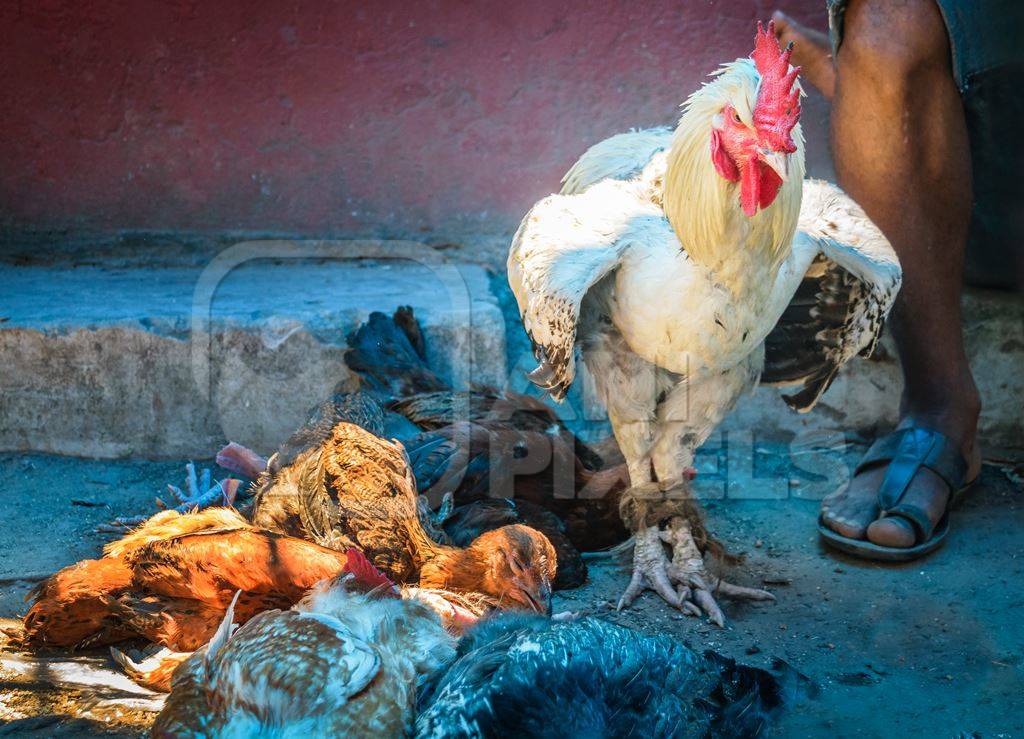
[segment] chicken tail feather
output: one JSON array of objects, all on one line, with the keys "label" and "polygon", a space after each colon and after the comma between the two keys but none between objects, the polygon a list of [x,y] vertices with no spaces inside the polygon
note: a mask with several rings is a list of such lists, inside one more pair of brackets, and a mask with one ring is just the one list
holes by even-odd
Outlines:
[{"label": "chicken tail feather", "polygon": [[815,697],[817,688],[812,681],[781,660],[775,660],[771,671],[740,664],[729,658],[709,650],[704,653],[704,657],[718,673],[719,681],[710,697],[718,709],[713,719],[714,736],[760,736],[764,729],[781,710],[805,699]]},{"label": "chicken tail feather", "polygon": [[348,336],[349,351],[345,354],[345,361],[349,368],[360,377],[363,388],[396,397],[448,389],[448,385],[431,370],[426,363],[422,335],[411,308],[401,308],[393,317],[379,312],[372,313],[366,322]]}]

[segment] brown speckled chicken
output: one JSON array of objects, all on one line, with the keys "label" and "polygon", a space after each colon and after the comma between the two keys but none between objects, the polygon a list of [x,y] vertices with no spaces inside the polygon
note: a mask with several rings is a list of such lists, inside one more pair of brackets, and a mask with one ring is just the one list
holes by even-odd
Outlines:
[{"label": "brown speckled chicken", "polygon": [[483,534],[463,549],[436,543],[425,531],[418,515],[416,485],[401,443],[380,439],[382,411],[371,397],[361,394],[342,396],[325,405],[269,461],[258,482],[250,519],[256,526],[308,539],[334,549],[358,548],[395,582],[482,593],[497,599],[503,604],[546,612],[550,606],[550,583],[557,571],[557,556],[548,539],[542,533],[522,525],[505,526]]},{"label": "brown speckled chicken", "polygon": [[[393,591],[395,586],[371,566],[359,550],[336,551],[302,539],[256,528],[232,509],[212,508],[191,515],[164,510],[118,541],[108,544],[102,559],[85,560],[65,568],[44,581],[32,595],[34,601],[24,619],[20,642],[24,647],[89,647],[142,637],[163,648],[138,662],[115,648],[110,651],[132,680],[150,689],[168,691],[173,670],[213,636],[237,592],[232,618],[240,624],[266,610],[290,607],[319,582],[345,574],[353,575],[355,583],[366,590],[383,585]],[[435,612],[446,629],[457,635],[498,604],[496,600],[480,594],[452,592],[435,588],[404,587],[399,591],[403,598],[417,600]]]},{"label": "brown speckled chicken", "polygon": [[[473,501],[442,514],[430,512],[423,494],[418,499],[419,518],[425,532],[434,542],[465,547],[482,534],[513,524],[522,524],[542,533],[553,545],[557,560],[557,573],[551,585],[556,589],[579,587],[586,581],[587,571],[580,552],[567,536],[565,524],[553,514],[528,501],[486,497],[488,492],[486,484],[489,474],[477,475],[477,468],[487,462],[494,435],[483,426],[455,424],[430,433],[430,440],[414,448],[415,458],[410,460],[415,477],[425,476],[429,484],[418,486],[421,493],[428,491],[433,484],[450,485],[443,479],[448,469],[462,470],[459,498]],[[380,431],[385,423],[383,408],[364,393],[336,395],[316,408],[307,424],[282,446],[281,450],[268,461],[238,444],[231,444],[221,450],[218,460],[221,465],[257,482],[257,501],[264,500],[263,488],[294,462],[304,448],[320,443],[319,437],[328,434],[343,419],[357,419],[362,427]],[[303,511],[297,497],[288,495],[275,504],[261,502],[259,524],[299,536],[308,536],[309,528],[302,517],[317,518]],[[462,468],[451,457],[469,455],[476,461]],[[331,541],[331,537],[318,534],[317,542]],[[467,428],[467,436],[461,436],[460,428]],[[445,486],[443,494],[452,492]],[[446,522],[444,531],[438,526]]]},{"label": "brown speckled chicken", "polygon": [[[411,586],[396,586],[369,562],[362,553],[355,549],[346,551],[347,561],[343,576],[347,574],[352,578],[345,581],[346,590],[366,593],[375,592],[379,595],[394,595],[423,604],[435,613],[444,629],[457,638],[498,607],[495,600],[481,594]],[[170,692],[174,670],[194,652],[180,652],[152,644],[140,650],[122,650],[116,647],[110,647],[111,655],[131,680],[148,689],[160,692]],[[331,587],[324,580],[317,588]]]},{"label": "brown speckled chicken", "polygon": [[532,396],[476,385],[469,391],[454,391],[430,371],[426,363],[425,341],[410,308],[401,308],[391,317],[376,312],[348,338],[347,365],[358,374],[366,389],[383,397],[390,413],[411,422],[414,428],[402,433],[399,423],[388,423],[408,451],[421,493],[429,494],[435,504],[445,492],[452,492],[458,505],[486,498],[513,498],[532,502],[556,514],[564,522],[566,535],[578,550],[591,551],[610,547],[629,538],[619,515],[619,498],[629,479],[624,465],[610,464],[569,431],[551,407]]},{"label": "brown speckled chicken", "polygon": [[265,611],[230,635],[230,615],[210,645],[193,655],[174,674],[171,694],[152,728],[153,737],[259,736],[264,737],[331,736],[346,737],[393,737],[411,735],[418,682],[454,658],[454,643],[430,608],[414,600],[393,598],[386,594],[349,592],[345,580],[337,580],[319,588],[289,611]]}]

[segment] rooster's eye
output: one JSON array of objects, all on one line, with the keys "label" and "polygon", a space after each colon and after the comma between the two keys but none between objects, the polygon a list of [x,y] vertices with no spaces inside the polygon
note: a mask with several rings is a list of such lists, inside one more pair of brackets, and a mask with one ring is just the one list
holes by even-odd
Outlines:
[{"label": "rooster's eye", "polygon": [[737,123],[741,123],[741,119],[738,113],[734,109],[732,116],[733,120]]}]

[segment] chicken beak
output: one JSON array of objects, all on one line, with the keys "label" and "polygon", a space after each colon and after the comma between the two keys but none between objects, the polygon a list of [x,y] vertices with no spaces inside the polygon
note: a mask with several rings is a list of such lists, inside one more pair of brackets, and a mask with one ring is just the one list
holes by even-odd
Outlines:
[{"label": "chicken beak", "polygon": [[759,156],[762,162],[772,169],[784,183],[788,178],[788,167],[790,155],[787,152],[762,149]]},{"label": "chicken beak", "polygon": [[519,600],[526,605],[539,614],[550,616],[552,612],[551,587],[546,579],[534,588],[529,587],[522,583],[517,583],[518,592],[522,596]]}]

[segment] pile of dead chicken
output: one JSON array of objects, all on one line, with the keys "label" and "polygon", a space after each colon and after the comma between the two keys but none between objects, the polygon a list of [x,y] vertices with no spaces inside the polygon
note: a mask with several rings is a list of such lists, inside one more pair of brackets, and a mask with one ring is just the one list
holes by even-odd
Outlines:
[{"label": "pile of dead chicken", "polygon": [[[587,578],[579,547],[605,547],[626,537],[615,516],[620,470],[597,471],[603,460],[573,439],[544,404],[485,388],[455,394],[427,368],[419,329],[409,312],[401,310],[392,318],[377,313],[350,340],[349,364],[364,380],[360,392],[335,394],[269,460],[233,444],[221,451],[218,463],[253,480],[251,504],[199,509],[233,486],[200,484],[190,468],[189,497],[178,509],[156,514],[104,549],[104,556],[65,568],[38,586],[24,621],[24,646],[77,648],[140,639],[162,649],[141,664],[112,649],[124,669],[139,683],[172,693],[153,727],[154,736],[613,736],[631,732],[659,736],[755,736],[782,701],[785,686],[775,676],[710,655],[700,656],[666,637],[650,637],[594,619],[550,621],[551,586],[576,587]],[[530,434],[542,434],[552,450],[550,465],[569,464],[577,486],[605,486],[598,505],[556,497],[550,468],[528,475],[509,475],[517,502],[486,498],[504,471],[490,461],[516,458],[516,444],[530,444]],[[420,493],[448,494],[442,513],[434,513]],[[491,454],[494,444],[509,444],[508,455]],[[511,608],[533,616],[488,614]]]}]

